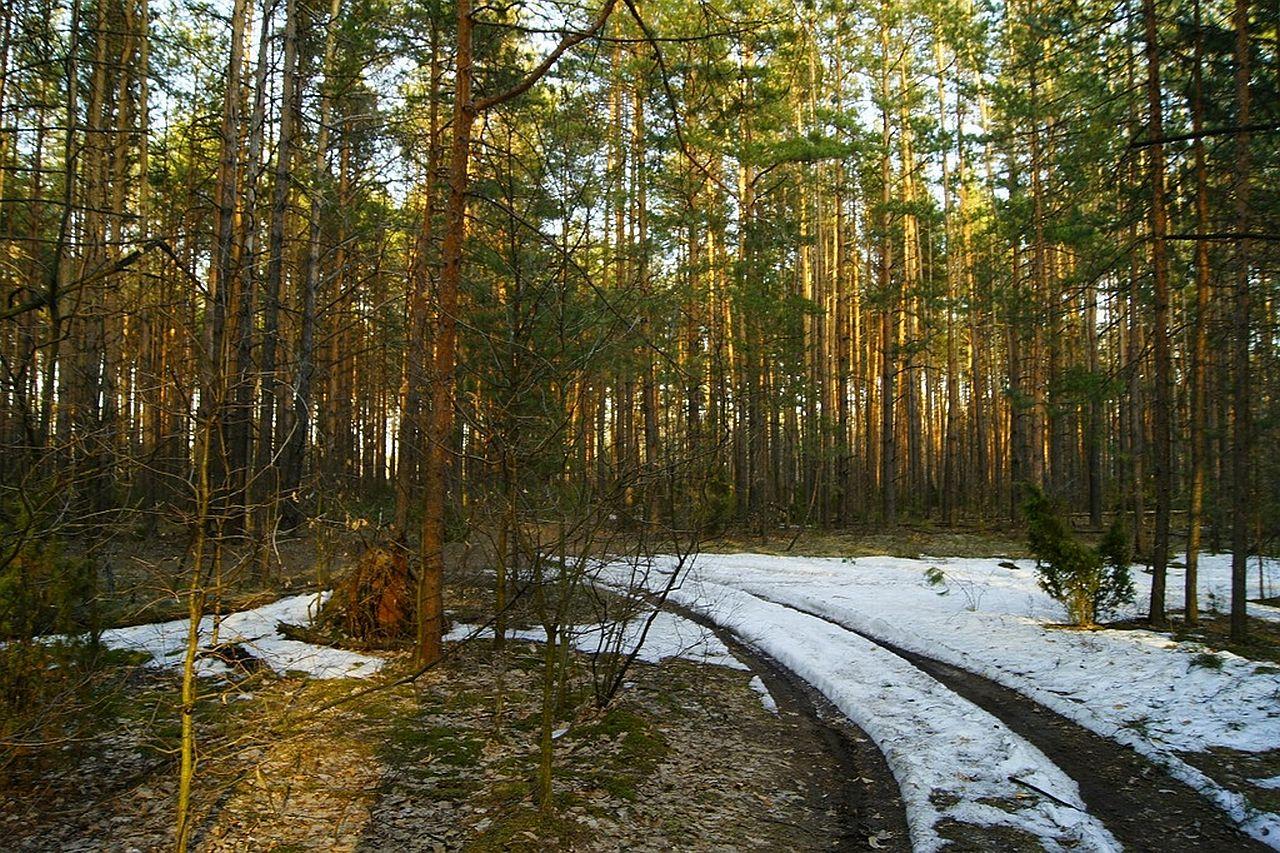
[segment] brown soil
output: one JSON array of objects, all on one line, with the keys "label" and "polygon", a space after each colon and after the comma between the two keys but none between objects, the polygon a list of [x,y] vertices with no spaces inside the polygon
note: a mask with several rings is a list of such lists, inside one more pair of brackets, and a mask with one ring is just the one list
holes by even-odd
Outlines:
[{"label": "brown soil", "polygon": [[[96,568],[101,621],[104,627],[133,625],[186,617],[185,593],[190,580],[185,552],[191,538],[188,532],[174,528],[157,530],[141,540],[120,535],[98,547],[91,556]],[[344,535],[340,538],[310,535],[278,538],[267,550],[257,550],[242,544],[226,543],[221,556],[222,610],[231,612],[259,606],[287,594],[323,588],[362,548],[357,538]],[[85,557],[78,545],[70,551]]]},{"label": "brown soil", "polygon": [[1081,795],[1091,814],[1098,818],[1128,850],[1166,853],[1171,839],[1177,839],[1182,849],[1260,851],[1270,849],[1242,834],[1230,819],[1198,793],[1141,756],[1066,719],[1003,686],[969,672],[895,648],[888,647],[948,687],[988,711],[1033,744],[1078,783]]},{"label": "brown soil", "polygon": [[1280,812],[1280,789],[1258,785],[1258,781],[1272,779],[1280,775],[1280,749],[1251,753],[1219,747],[1214,747],[1202,753],[1182,753],[1181,757],[1226,787],[1243,795],[1252,806],[1263,811]]},{"label": "brown soil", "polygon": [[668,608],[714,631],[739,659],[750,665],[763,681],[778,706],[781,718],[792,727],[792,747],[802,760],[796,765],[799,773],[810,780],[807,786],[817,797],[814,807],[835,808],[842,826],[840,850],[911,851],[905,811],[898,785],[882,753],[862,730],[858,729],[823,695],[762,652],[749,648],[699,614],[669,603]]},{"label": "brown soil", "polygon": [[704,551],[721,553],[744,552],[799,556],[854,557],[884,555],[915,558],[924,555],[943,554],[960,557],[989,557],[995,555],[1022,557],[1029,556],[1024,533],[1018,529],[982,526],[937,527],[923,523],[901,525],[891,532],[885,532],[882,526],[828,530],[816,528],[798,528],[774,530],[760,536],[746,536],[734,531],[703,544]]}]

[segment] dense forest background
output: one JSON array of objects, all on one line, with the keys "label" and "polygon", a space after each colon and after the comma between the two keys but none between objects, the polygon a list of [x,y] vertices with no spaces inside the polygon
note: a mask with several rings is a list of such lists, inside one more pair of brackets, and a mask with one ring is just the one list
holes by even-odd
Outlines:
[{"label": "dense forest background", "polygon": [[73,540],[85,552],[91,586],[99,543],[179,523],[192,530],[196,576],[222,541],[253,543],[244,571],[271,573],[273,539],[323,519],[386,527],[388,538],[421,545],[425,577],[438,572],[442,543],[485,534],[505,549],[534,525],[568,520],[616,530],[736,529],[1016,519],[1020,482],[1033,482],[1097,529],[1114,513],[1130,514],[1137,552],[1162,570],[1173,551],[1200,549],[1273,550],[1280,523],[1278,272],[1280,265],[1280,9],[1273,0],[995,3],[943,0],[777,3],[622,0],[597,8],[370,1],[17,0],[4,6],[0,69],[0,240],[0,503],[9,636],[39,630],[33,550]]}]

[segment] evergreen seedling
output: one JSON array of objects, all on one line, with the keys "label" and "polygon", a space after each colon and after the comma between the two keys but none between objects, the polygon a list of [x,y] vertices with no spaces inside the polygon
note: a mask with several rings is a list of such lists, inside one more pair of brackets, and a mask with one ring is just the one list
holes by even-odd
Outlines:
[{"label": "evergreen seedling", "polygon": [[1133,601],[1134,591],[1128,568],[1130,560],[1127,534],[1122,520],[1118,517],[1096,548],[1085,545],[1076,538],[1051,501],[1037,488],[1029,486],[1022,510],[1028,524],[1029,545],[1035,556],[1040,588],[1066,607],[1070,621],[1081,628],[1095,625],[1098,613]]}]

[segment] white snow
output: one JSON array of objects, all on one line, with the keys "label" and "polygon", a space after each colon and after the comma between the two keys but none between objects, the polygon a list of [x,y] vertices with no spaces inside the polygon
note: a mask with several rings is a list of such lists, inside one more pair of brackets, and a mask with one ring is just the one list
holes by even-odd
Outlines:
[{"label": "white snow", "polygon": [[1250,783],[1258,787],[1266,789],[1280,789],[1280,775],[1266,778],[1250,780]]},{"label": "white snow", "polygon": [[[710,630],[678,615],[660,610],[655,616],[641,644],[641,636],[648,613],[643,613],[624,623],[609,625],[594,624],[568,627],[566,632],[574,648],[582,652],[595,653],[616,648],[624,655],[638,649],[636,660],[655,664],[670,658],[679,658],[741,670],[748,670]],[[444,636],[445,641],[458,641],[474,636],[492,636],[492,629],[479,630],[475,625],[457,624]],[[545,642],[546,632],[540,628],[511,631],[508,635],[516,639],[537,642]]]},{"label": "white snow", "polygon": [[[699,574],[671,592],[670,600],[707,615],[812,684],[873,738],[887,759],[902,790],[914,849],[931,852],[944,846],[934,824],[946,817],[977,825],[1014,827],[1037,835],[1049,850],[1120,850],[1119,845],[1099,823],[1085,812],[1076,784],[1031,745],[1007,729],[1000,721],[947,689],[887,650],[831,623],[723,585],[702,580]],[[1068,806],[1037,793],[1034,788],[1047,791]],[[993,804],[994,799],[1013,807],[1009,812]]]},{"label": "white snow", "polygon": [[[287,639],[277,634],[277,622],[308,625],[330,593],[325,592],[286,597],[257,608],[224,615],[217,626],[217,643],[239,643],[278,674],[301,673],[310,678],[323,679],[347,677],[366,678],[377,672],[383,665],[383,660],[375,656]],[[187,618],[166,622],[111,629],[103,632],[102,641],[110,648],[142,651],[152,656],[149,666],[178,667],[182,665],[190,622]],[[210,657],[199,657],[196,662],[196,674],[206,676],[222,674],[228,671],[226,664]],[[214,618],[210,615],[202,618],[199,627],[200,648],[205,651],[214,640]]]},{"label": "white snow", "polygon": [[[1103,736],[1134,748],[1207,795],[1256,837],[1280,849],[1280,817],[1249,809],[1242,797],[1222,787],[1186,762],[1178,753],[1218,747],[1249,751],[1280,749],[1280,675],[1225,651],[1215,654],[1220,667],[1203,666],[1203,646],[1174,643],[1168,636],[1148,631],[1078,631],[1050,626],[1065,619],[1063,608],[1038,589],[1032,560],[1020,560],[1014,571],[998,565],[1004,558],[974,559],[869,557],[852,560],[737,555],[701,555],[675,600],[683,601],[693,589],[705,598],[700,605],[717,620],[768,652],[780,645],[791,659],[776,656],[825,693],[880,743],[881,720],[857,705],[877,698],[859,696],[847,707],[831,694],[848,695],[857,672],[835,672],[788,646],[807,640],[796,636],[801,630],[827,634],[814,623],[773,625],[774,636],[733,615],[734,608],[761,609],[756,600],[798,608],[886,642],[978,673],[1018,691]],[[1225,602],[1229,581],[1229,557],[1204,556],[1200,568],[1201,601]],[[886,669],[886,696],[915,684],[912,673]],[[1134,567],[1138,603],[1129,613],[1143,613],[1151,577]],[[1169,607],[1181,606],[1181,572],[1171,572]],[[933,565],[944,571],[943,587],[926,583],[925,571]],[[1263,565],[1268,584],[1280,577],[1280,565],[1272,560]],[[1251,560],[1251,594],[1257,594],[1257,563]],[[917,759],[911,755],[901,761],[905,769]],[[916,814],[913,825],[926,821]]]},{"label": "white snow", "polygon": [[761,677],[757,675],[752,677],[749,683],[749,687],[759,695],[761,703],[765,710],[776,716],[780,713],[777,704]]}]

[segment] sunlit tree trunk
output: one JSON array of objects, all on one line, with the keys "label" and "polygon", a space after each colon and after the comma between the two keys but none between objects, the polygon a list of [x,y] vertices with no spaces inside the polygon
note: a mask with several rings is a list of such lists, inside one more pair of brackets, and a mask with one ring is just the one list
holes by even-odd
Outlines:
[{"label": "sunlit tree trunk", "polygon": [[431,30],[427,173],[423,188],[422,218],[409,277],[408,345],[403,358],[404,390],[398,434],[398,458],[396,474],[395,528],[402,541],[408,536],[409,515],[414,485],[424,453],[422,438],[424,431],[423,402],[428,392],[424,364],[428,357],[429,291],[434,250],[435,187],[440,158],[439,97],[441,70],[438,28],[433,24]]},{"label": "sunlit tree trunk", "polygon": [[878,216],[878,286],[881,309],[880,345],[881,349],[881,422],[880,481],[883,522],[891,526],[897,523],[896,484],[897,454],[894,409],[896,390],[896,334],[895,311],[898,299],[891,288],[891,241],[889,231],[889,208],[891,201],[891,145],[889,111],[889,49],[888,22],[882,24],[880,37],[881,63],[879,74],[881,106],[881,159],[880,168],[881,196]]}]

